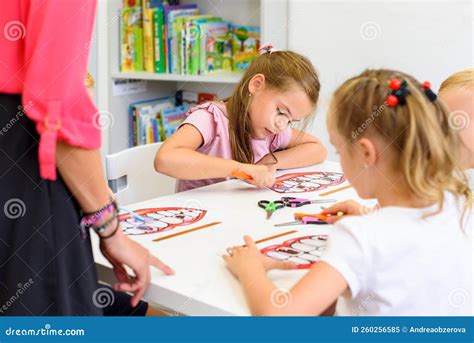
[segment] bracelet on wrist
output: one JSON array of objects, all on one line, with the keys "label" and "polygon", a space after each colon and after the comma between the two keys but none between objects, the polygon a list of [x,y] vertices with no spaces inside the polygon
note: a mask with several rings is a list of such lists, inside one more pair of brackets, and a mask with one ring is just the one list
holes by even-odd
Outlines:
[{"label": "bracelet on wrist", "polygon": [[[118,206],[116,200],[110,197],[110,201],[98,210],[94,212],[84,213],[83,211],[81,220],[79,226],[80,233],[82,238],[84,239],[87,237],[87,233],[88,229],[95,226],[99,222],[107,215],[114,212],[114,216],[105,223],[98,228],[99,230],[103,225],[107,226],[113,219],[117,217],[118,210]],[[101,232],[106,229],[104,227]]]},{"label": "bracelet on wrist", "polygon": [[117,217],[117,223],[114,229],[109,235],[103,236],[102,237],[99,233],[100,240],[101,238],[102,240],[110,238],[114,236],[118,231],[120,227],[120,223]]}]

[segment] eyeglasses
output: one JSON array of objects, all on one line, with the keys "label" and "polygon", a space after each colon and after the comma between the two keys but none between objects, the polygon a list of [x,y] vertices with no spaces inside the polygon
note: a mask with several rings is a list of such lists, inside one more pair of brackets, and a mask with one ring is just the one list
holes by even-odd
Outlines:
[{"label": "eyeglasses", "polygon": [[276,127],[280,130],[284,130],[285,129],[289,126],[293,126],[292,125],[294,122],[290,116],[290,115],[286,113],[281,111],[278,109],[274,118],[274,123]]}]

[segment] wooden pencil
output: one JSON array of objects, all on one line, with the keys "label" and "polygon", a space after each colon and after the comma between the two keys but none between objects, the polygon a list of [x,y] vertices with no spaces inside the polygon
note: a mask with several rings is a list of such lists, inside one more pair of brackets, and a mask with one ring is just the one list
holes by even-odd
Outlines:
[{"label": "wooden pencil", "polygon": [[187,230],[177,233],[169,235],[164,237],[159,238],[152,240],[155,242],[157,242],[169,239],[175,237],[183,235],[188,233],[193,232],[206,228],[217,225],[223,223],[221,222],[214,222],[210,223],[200,226]]},{"label": "wooden pencil", "polygon": [[352,187],[351,185],[348,185],[338,188],[332,190],[324,193],[319,194],[319,196],[325,196],[341,191],[348,189]]}]

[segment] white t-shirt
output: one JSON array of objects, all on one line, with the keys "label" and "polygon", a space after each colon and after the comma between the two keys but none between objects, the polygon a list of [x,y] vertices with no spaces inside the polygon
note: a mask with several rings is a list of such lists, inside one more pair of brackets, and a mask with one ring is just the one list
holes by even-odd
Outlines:
[{"label": "white t-shirt", "polygon": [[468,179],[468,182],[471,190],[474,191],[474,168],[470,168],[472,169],[467,169],[465,172]]},{"label": "white t-shirt", "polygon": [[446,316],[473,315],[473,236],[474,214],[472,209],[466,211],[462,229],[460,223],[464,201],[447,192],[442,213],[422,219],[423,213],[432,212],[436,207],[421,209],[393,207],[385,207],[372,214],[363,216],[353,216],[342,219],[335,225],[329,237],[325,252],[321,259],[340,272],[350,287],[338,300],[336,315],[433,316]]}]

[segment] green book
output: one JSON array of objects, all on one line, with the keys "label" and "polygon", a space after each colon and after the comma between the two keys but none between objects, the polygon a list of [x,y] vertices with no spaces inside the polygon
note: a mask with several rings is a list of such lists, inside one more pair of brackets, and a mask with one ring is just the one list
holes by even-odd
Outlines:
[{"label": "green book", "polygon": [[166,64],[164,46],[164,12],[163,8],[156,8],[153,14],[153,24],[154,28],[153,32],[154,36],[154,69],[156,73],[162,73],[166,72]]},{"label": "green book", "polygon": [[199,34],[194,23],[195,20],[216,18],[211,15],[188,15],[184,16],[176,17],[175,27],[178,45],[177,50],[177,57],[178,73],[183,74],[191,74],[191,56],[195,56],[195,58],[199,58],[199,54],[196,55],[195,41]]},{"label": "green book", "polygon": [[142,8],[137,6],[135,7],[127,7],[123,8],[122,13],[121,55],[122,58],[121,63],[121,71],[123,72],[144,71],[143,38],[143,25]]}]

